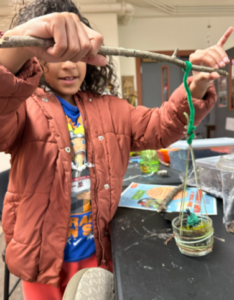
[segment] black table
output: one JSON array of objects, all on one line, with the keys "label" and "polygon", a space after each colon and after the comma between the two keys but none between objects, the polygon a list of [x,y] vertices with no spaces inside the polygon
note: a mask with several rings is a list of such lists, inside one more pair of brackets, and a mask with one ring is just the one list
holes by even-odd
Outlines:
[{"label": "black table", "polygon": [[206,256],[198,258],[194,258],[182,255],[176,245],[174,240],[170,241],[167,246],[164,243],[165,239],[171,234],[171,223],[164,218],[162,214],[155,212],[136,209],[123,208],[119,208],[111,224],[112,240],[112,246],[116,292],[116,299],[121,300],[186,300],[190,299],[199,300],[232,300],[234,297],[234,235],[227,233],[222,222],[222,201],[218,199],[218,215],[211,217],[214,223],[215,236],[225,240],[225,242],[215,238],[213,252]]},{"label": "black table", "polygon": [[[145,184],[156,184],[161,185],[165,184],[170,185],[177,185],[181,184],[180,174],[182,174],[176,170],[174,170],[170,168],[160,164],[159,170],[167,170],[168,172],[168,176],[164,178],[165,177],[161,177],[156,173],[152,175],[148,174],[143,174],[140,169],[139,164],[136,162],[131,162],[133,163],[129,163],[127,170],[125,174],[123,183],[123,187],[127,187],[128,186],[133,182]],[[134,176],[139,176],[137,177]]]}]

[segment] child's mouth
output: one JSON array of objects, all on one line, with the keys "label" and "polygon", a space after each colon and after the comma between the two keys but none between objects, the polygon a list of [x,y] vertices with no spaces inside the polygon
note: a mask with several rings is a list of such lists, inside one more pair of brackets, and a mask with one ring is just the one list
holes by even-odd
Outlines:
[{"label": "child's mouth", "polygon": [[61,80],[66,84],[72,84],[76,81],[77,77],[63,77],[65,78],[60,78],[60,80]]}]

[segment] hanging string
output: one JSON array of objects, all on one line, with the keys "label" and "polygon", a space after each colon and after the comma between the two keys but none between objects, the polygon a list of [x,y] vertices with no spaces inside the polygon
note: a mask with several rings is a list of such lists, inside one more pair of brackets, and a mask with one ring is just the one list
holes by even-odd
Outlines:
[{"label": "hanging string", "polygon": [[186,65],[186,69],[183,69],[184,73],[185,72],[183,80],[185,89],[187,94],[187,98],[190,110],[190,117],[187,131],[188,139],[187,137],[187,142],[190,146],[195,136],[194,131],[196,128],[194,125],[195,111],[194,106],[192,100],[191,92],[187,82],[188,76],[192,68],[192,63],[188,61],[185,61]]},{"label": "hanging string", "polygon": [[[192,100],[191,92],[187,83],[188,76],[190,71],[191,71],[192,65],[190,62],[186,61],[186,67],[183,81],[185,89],[187,94],[187,98],[190,110],[190,116],[185,112],[184,114],[186,118],[187,122],[187,142],[189,145],[187,156],[186,168],[184,182],[184,188],[181,203],[179,218],[180,225],[179,228],[180,229],[179,234],[174,233],[175,241],[183,254],[182,250],[186,252],[194,253],[196,256],[205,251],[209,252],[212,251],[213,241],[213,236],[214,230],[211,222],[208,216],[206,207],[200,183],[200,179],[197,173],[197,169],[193,149],[191,144],[195,136],[194,131],[197,128],[194,126],[195,112],[194,106]],[[192,161],[192,166],[194,171],[196,184],[198,192],[197,196],[200,204],[200,220],[194,213],[188,212],[188,217],[184,219],[185,207],[185,203],[188,174],[189,166],[190,154]],[[188,236],[183,234],[184,228],[185,231],[192,230],[199,230],[198,235],[193,237],[189,234]],[[203,217],[202,215],[202,203],[204,204],[206,217]],[[187,220],[187,222],[183,222]]]},{"label": "hanging string", "polygon": [[[200,200],[200,204],[202,209],[202,201],[204,204],[206,216],[208,218],[207,210],[206,207],[202,191],[201,189],[200,180],[198,179],[196,166],[194,153],[192,147],[192,142],[195,137],[194,130],[197,128],[194,126],[195,112],[194,105],[193,105],[191,92],[187,82],[188,76],[192,68],[192,63],[188,61],[185,61],[186,65],[186,69],[185,70],[183,69],[184,73],[185,72],[183,80],[185,89],[187,94],[187,98],[190,110],[190,115],[189,117],[187,113],[184,113],[185,116],[187,120],[187,127],[188,125],[187,134],[187,143],[189,144],[189,148],[187,157],[187,161],[185,174],[184,187],[183,195],[181,205],[181,210],[180,215],[182,215],[181,222],[181,231],[182,229],[182,222],[184,215],[184,214],[185,192],[187,187],[187,181],[189,165],[190,153],[192,160],[193,164],[192,164],[194,171],[196,184],[199,194],[199,188],[203,196],[198,200]],[[200,212],[202,216],[202,211],[200,211]]]}]

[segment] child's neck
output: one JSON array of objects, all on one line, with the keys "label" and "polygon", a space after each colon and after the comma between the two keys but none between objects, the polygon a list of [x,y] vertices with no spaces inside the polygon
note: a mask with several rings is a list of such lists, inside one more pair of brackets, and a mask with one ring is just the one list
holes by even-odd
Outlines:
[{"label": "child's neck", "polygon": [[62,98],[70,104],[76,107],[77,106],[75,100],[74,101],[74,96],[70,95],[62,95],[59,93],[55,93]]}]

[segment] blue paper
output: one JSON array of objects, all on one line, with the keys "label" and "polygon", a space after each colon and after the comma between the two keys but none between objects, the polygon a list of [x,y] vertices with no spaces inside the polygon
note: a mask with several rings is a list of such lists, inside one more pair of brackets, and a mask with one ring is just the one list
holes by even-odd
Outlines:
[{"label": "blue paper", "polygon": [[[125,207],[141,209],[157,211],[158,205],[165,197],[175,186],[167,186],[153,185],[134,183],[134,182],[122,193],[119,205],[121,207]],[[217,215],[217,202],[215,198],[202,192],[195,188],[187,188],[186,193],[184,199],[184,211],[188,208],[193,212],[197,214],[204,214],[213,215]],[[183,197],[183,190],[175,198],[175,199],[168,203],[167,208],[167,212],[179,212],[181,205],[181,200]]]}]

